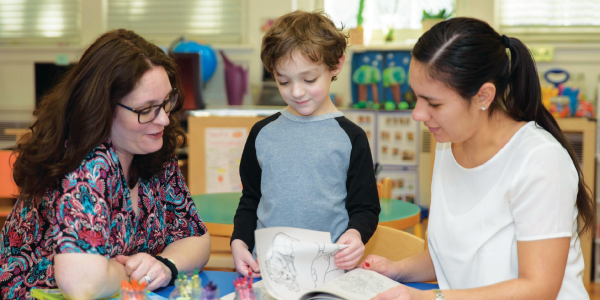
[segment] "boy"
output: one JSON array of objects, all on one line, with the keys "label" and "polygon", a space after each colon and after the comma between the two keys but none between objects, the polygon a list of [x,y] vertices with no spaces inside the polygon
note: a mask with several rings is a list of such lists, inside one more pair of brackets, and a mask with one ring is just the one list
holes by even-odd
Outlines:
[{"label": "boy", "polygon": [[371,154],[366,135],[362,129],[347,119],[336,109],[329,96],[330,84],[340,72],[344,62],[347,39],[324,14],[296,11],[278,18],[264,36],[261,51],[261,58],[267,70],[274,75],[281,95],[288,106],[280,112],[256,123],[249,134],[240,162],[240,174],[243,186],[243,193],[234,220],[234,230],[231,240],[232,254],[237,271],[246,277],[250,267],[255,274],[261,270],[251,254],[254,244],[254,229],[281,226],[301,228],[330,232],[333,241],[350,246],[336,254],[335,259],[337,267],[348,270],[354,268],[364,253],[364,245],[374,233],[378,223],[380,208]]}]

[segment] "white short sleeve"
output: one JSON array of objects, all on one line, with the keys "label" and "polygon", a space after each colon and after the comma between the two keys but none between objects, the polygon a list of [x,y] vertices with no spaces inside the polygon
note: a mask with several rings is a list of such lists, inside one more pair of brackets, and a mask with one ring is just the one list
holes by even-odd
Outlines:
[{"label": "white short sleeve", "polygon": [[520,170],[511,185],[510,209],[514,218],[516,230],[516,237],[518,241],[524,241],[563,237],[571,237],[573,233],[574,214],[576,207],[576,198],[578,190],[578,174],[567,151],[561,145],[542,145],[532,150],[524,160]]}]

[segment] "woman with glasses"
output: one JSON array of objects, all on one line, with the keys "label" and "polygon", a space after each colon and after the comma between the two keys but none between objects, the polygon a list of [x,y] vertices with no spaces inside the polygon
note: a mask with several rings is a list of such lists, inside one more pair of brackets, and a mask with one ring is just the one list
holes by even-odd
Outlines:
[{"label": "woman with glasses", "polygon": [[0,299],[31,299],[30,289],[58,288],[70,298],[83,299],[109,297],[118,291],[122,280],[134,279],[146,283],[150,291],[172,283],[179,272],[190,273],[206,264],[210,251],[210,238],[193,202],[174,155],[175,148],[186,143],[185,134],[179,125],[176,113],[183,106],[175,64],[162,50],[131,31],[115,30],[102,35],[85,52],[78,63],[44,99],[34,114],[37,118],[26,141],[20,143],[15,150],[14,179],[19,188],[18,199],[0,234]]}]

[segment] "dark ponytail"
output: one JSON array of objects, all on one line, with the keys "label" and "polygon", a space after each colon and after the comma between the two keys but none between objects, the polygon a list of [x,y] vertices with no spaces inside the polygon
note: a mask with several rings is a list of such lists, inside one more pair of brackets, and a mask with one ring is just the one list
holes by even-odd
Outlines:
[{"label": "dark ponytail", "polygon": [[[431,78],[444,82],[454,89],[461,97],[470,103],[470,99],[477,94],[484,83],[491,82],[496,86],[496,95],[488,110],[489,117],[497,110],[501,110],[517,121],[533,121],[551,134],[568,152],[578,173],[579,179],[576,204],[583,226],[579,226],[579,235],[595,228],[595,205],[589,188],[585,183],[581,168],[573,150],[554,118],[542,104],[541,87],[535,63],[527,47],[518,39],[501,36],[485,22],[471,18],[454,18],[437,24],[419,38],[412,52],[413,59],[425,64]],[[510,49],[510,57],[505,50]]]}]

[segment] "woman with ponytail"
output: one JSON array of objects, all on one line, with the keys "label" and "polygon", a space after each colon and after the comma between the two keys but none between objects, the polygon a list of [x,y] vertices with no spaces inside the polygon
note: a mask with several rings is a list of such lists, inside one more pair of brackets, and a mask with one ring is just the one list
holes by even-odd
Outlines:
[{"label": "woman with ponytail", "polygon": [[404,282],[438,281],[441,290],[419,291],[402,285],[378,295],[376,299],[589,299],[582,280],[584,264],[579,237],[595,228],[594,204],[573,151],[555,120],[542,104],[540,83],[534,60],[525,45],[518,39],[500,35],[484,22],[469,18],[455,18],[437,24],[419,39],[413,50],[410,68],[410,83],[417,97],[413,118],[424,122],[438,142],[434,166],[428,240],[430,250],[394,263],[380,256],[368,256],[360,266]]}]

